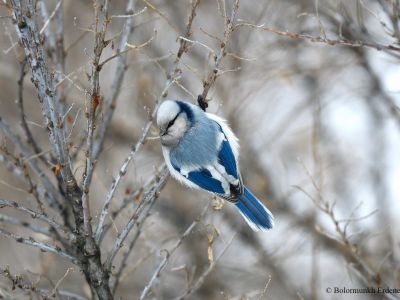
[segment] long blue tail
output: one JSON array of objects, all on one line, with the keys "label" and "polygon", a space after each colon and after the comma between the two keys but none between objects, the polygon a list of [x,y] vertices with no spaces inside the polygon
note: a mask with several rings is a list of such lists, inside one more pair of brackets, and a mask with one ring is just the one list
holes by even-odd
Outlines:
[{"label": "long blue tail", "polygon": [[244,186],[244,193],[238,199],[236,205],[240,212],[247,222],[251,228],[255,231],[265,231],[272,228],[274,226],[273,217],[272,213]]}]

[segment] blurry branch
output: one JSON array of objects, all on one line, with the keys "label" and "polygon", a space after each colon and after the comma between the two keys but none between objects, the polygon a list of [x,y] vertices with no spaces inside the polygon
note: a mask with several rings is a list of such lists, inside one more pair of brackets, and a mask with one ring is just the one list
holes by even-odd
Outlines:
[{"label": "blurry branch", "polygon": [[[318,186],[317,186],[313,178],[311,180],[313,184],[314,188],[316,188],[321,200],[316,199],[313,197],[302,188],[298,186],[294,186],[304,193],[308,197],[312,200],[315,205],[323,212],[329,216],[334,225],[336,230],[339,235],[344,247],[347,248],[347,253],[350,254],[350,262],[353,262],[355,267],[360,273],[363,277],[364,285],[369,286],[372,282],[376,287],[383,286],[388,286],[383,280],[378,272],[374,271],[367,261],[362,257],[357,245],[350,242],[347,236],[346,230],[343,230],[340,226],[340,222],[337,218],[334,212],[334,208],[335,204],[329,205],[329,202],[324,202]],[[325,235],[318,226],[316,230]],[[349,224],[349,219],[345,222]],[[347,224],[346,224],[344,228],[347,229]],[[307,170],[308,175],[311,176],[308,172]]]},{"label": "blurry branch", "polygon": [[[65,137],[64,128],[56,103],[55,90],[53,78],[48,69],[45,56],[42,42],[35,17],[35,8],[32,0],[28,0],[24,7],[17,5],[15,1],[11,0],[11,6],[16,24],[16,30],[24,48],[26,57],[31,67],[31,79],[37,89],[43,115],[50,134],[50,142],[56,155],[57,161],[56,169],[57,177],[62,184],[68,200],[66,203],[70,206],[71,202],[75,209],[75,220],[78,229],[80,227],[81,219],[79,204],[77,200],[77,195],[80,191],[72,171],[72,166]],[[43,183],[50,187],[50,192],[54,200],[57,194],[52,187],[52,184],[47,183],[47,178]],[[43,172],[39,171],[35,163],[30,163],[41,179],[45,179]],[[60,212],[64,211],[60,205]],[[64,220],[68,222],[67,216]]]},{"label": "blurry branch", "polygon": [[24,238],[18,235],[9,232],[5,230],[0,228],[0,235],[3,235],[10,238],[14,239],[16,242],[25,244],[34,247],[38,248],[43,251],[46,252],[50,252],[58,255],[66,259],[75,264],[78,263],[78,259],[63,251],[60,247],[56,246],[50,245],[44,242],[39,242],[35,240],[31,237],[27,238]]},{"label": "blurry branch", "polygon": [[28,159],[35,156],[33,152],[22,143],[20,138],[13,132],[8,124],[0,117],[0,129],[11,141],[15,146],[19,148],[25,160],[26,158],[28,163],[32,169],[35,173],[40,179],[46,191],[48,197],[46,198],[50,206],[54,208],[59,206],[58,200],[56,195],[58,195],[57,189],[54,186],[50,180],[39,166],[35,159]]},{"label": "blurry branch", "polygon": [[[65,116],[67,115],[66,108],[65,86],[63,82],[62,74],[65,74],[65,64],[67,53],[64,47],[64,13],[63,2],[60,7],[56,13],[56,29],[55,31],[56,47],[55,51],[57,72],[55,77],[57,81],[56,90],[56,98],[60,113],[60,114]],[[63,122],[63,128],[66,132],[68,128],[68,122]]]},{"label": "blurry branch", "polygon": [[22,289],[20,290],[31,292],[38,293],[37,287],[32,283],[24,280],[22,275],[12,275],[8,266],[4,269],[0,267],[0,275],[4,276],[6,278],[10,281],[12,285],[11,289],[14,290],[17,288]]},{"label": "blurry branch", "polygon": [[105,228],[104,223],[109,211],[109,207],[119,183],[127,171],[131,161],[132,161],[136,154],[141,148],[144,144],[147,134],[152,124],[151,122],[148,122],[143,132],[142,136],[136,144],[132,147],[131,151],[128,156],[123,163],[119,172],[115,179],[113,180],[112,184],[108,193],[101,212],[95,233],[95,238],[96,242],[99,242],[102,236],[103,232]]},{"label": "blurry branch", "polygon": [[160,255],[162,251],[166,253],[163,259],[152,275],[150,280],[146,286],[144,288],[141,294],[139,299],[141,300],[145,299],[145,298],[149,292],[154,282],[161,274],[161,273],[168,263],[170,258],[174,253],[180,246],[185,238],[190,235],[193,230],[201,221],[204,217],[206,213],[207,212],[211,202],[209,202],[205,207],[202,212],[200,216],[189,226],[172,248],[168,251],[165,249],[160,250]]},{"label": "blurry branch", "polygon": [[67,229],[63,228],[63,226],[59,224],[42,213],[36,212],[30,209],[20,205],[19,204],[15,202],[2,199],[0,199],[0,208],[9,207],[23,212],[29,214],[32,218],[36,218],[46,223],[52,227],[55,230],[67,236],[67,239],[75,240],[75,238],[74,234],[67,231]]},{"label": "blurry branch", "polygon": [[13,292],[17,288],[23,291],[33,293],[38,295],[42,297],[42,299],[53,299],[57,294],[61,296],[68,297],[68,299],[85,300],[87,299],[82,296],[72,292],[60,289],[57,290],[55,294],[53,289],[53,291],[49,291],[49,290],[37,287],[35,284],[24,279],[22,275],[15,275],[11,274],[9,267],[4,268],[6,269],[0,268],[0,275],[8,279],[11,283],[12,287],[11,288]]},{"label": "blurry branch", "polygon": [[363,59],[362,61],[362,65],[370,76],[373,82],[373,92],[377,92],[381,97],[389,112],[393,118],[396,122],[399,130],[400,128],[400,107],[396,103],[392,96],[388,93],[383,85],[382,81],[376,71],[371,65],[371,64],[367,58],[367,53],[363,52],[358,55],[361,55]]},{"label": "blurry branch", "polygon": [[[86,164],[82,185],[83,192],[79,187],[73,174],[71,160],[69,155],[65,130],[63,109],[58,105],[58,96],[62,97],[62,90],[57,94],[55,83],[47,65],[42,42],[35,17],[36,16],[35,7],[32,0],[27,0],[24,6],[19,5],[15,0],[10,0],[11,6],[16,24],[16,28],[32,71],[32,80],[37,89],[47,127],[50,133],[50,141],[53,147],[57,161],[55,168],[55,174],[59,180],[59,194],[55,190],[54,195],[62,195],[66,199],[65,203],[72,204],[75,226],[74,231],[76,235],[76,240],[67,244],[68,252],[76,254],[77,258],[73,260],[82,270],[93,292],[101,299],[112,299],[111,292],[109,288],[109,273],[104,270],[101,260],[101,255],[99,247],[94,241],[92,234],[88,194],[94,168],[93,149],[93,134],[95,126],[95,117],[96,109],[101,100],[99,77],[100,70],[99,63],[102,52],[108,43],[105,38],[108,21],[108,0],[105,0],[101,3],[93,2],[95,14],[95,34],[94,57],[92,63],[92,73],[90,79],[91,88],[90,93],[90,102],[87,109],[87,130],[86,143],[87,147]],[[31,157],[29,152],[3,121],[1,127],[13,142],[17,144],[26,157]],[[63,67],[65,54],[63,48],[63,39],[59,36],[58,42],[59,56],[56,61],[59,65],[59,74],[63,73]],[[3,234],[31,245],[44,248],[48,247],[49,251],[57,252],[49,246],[38,243],[9,234],[4,231]],[[57,9],[58,17],[58,35],[63,35],[63,25],[62,6]],[[53,37],[49,36],[50,47],[54,46]],[[36,171],[39,176],[44,172]],[[31,167],[35,168],[35,164],[31,163]],[[63,220],[68,222],[68,216]],[[63,87],[58,84],[59,88]]]},{"label": "blurry branch", "polygon": [[191,40],[187,38],[181,36],[178,38],[182,41],[188,42],[192,44],[197,44],[203,47],[209,51],[210,53],[214,54],[215,52],[212,48],[205,44],[196,40]]},{"label": "blurry branch", "polygon": [[[154,5],[147,0],[142,0],[143,2],[155,12],[163,19],[164,19],[171,28],[179,35],[179,31],[168,18],[163,12],[162,12]],[[194,7],[194,11],[195,11],[198,4],[196,4],[192,7]],[[188,25],[189,30],[190,32],[191,23],[191,21]],[[199,3],[200,2],[199,0],[195,0],[195,1]],[[194,13],[193,17],[193,19],[195,15]]]},{"label": "blurry branch", "polygon": [[[28,144],[30,144],[35,153],[38,154],[43,152],[42,150],[37,144],[27,123],[25,113],[23,99],[24,80],[26,73],[25,69],[26,63],[26,59],[24,59],[20,64],[20,77],[18,81],[18,105],[20,112],[21,125],[25,133],[27,140]],[[48,164],[47,160],[41,155],[39,157],[44,163]]]},{"label": "blurry branch", "polygon": [[9,158],[11,164],[13,169],[16,170],[18,169],[20,171],[19,174],[22,175],[29,186],[29,190],[25,191],[31,194],[32,194],[36,201],[40,212],[45,214],[45,207],[43,202],[41,198],[45,196],[42,189],[42,194],[39,194],[39,190],[33,180],[30,174],[29,169],[27,165],[24,161],[24,158],[19,156],[15,156],[10,153],[6,147],[0,147],[0,150],[5,154],[2,158]]},{"label": "blurry branch", "polygon": [[45,8],[46,6],[44,0],[42,0],[40,5],[46,10],[45,18],[45,22],[39,33],[41,34],[45,31],[47,27],[50,23],[50,22],[54,17],[56,14],[56,13],[60,7],[63,1],[64,0],[59,0],[59,1],[53,11],[50,15],[51,16],[47,16],[47,9]]},{"label": "blurry branch", "polygon": [[[49,16],[46,0],[40,0],[39,2],[40,10],[44,24],[40,32],[41,36],[43,34],[47,42],[44,46],[47,48],[47,53],[56,70],[55,75],[55,81],[58,83],[54,86],[55,90],[55,105],[61,117],[65,113],[64,104],[64,89],[62,76],[65,72],[65,59],[66,53],[64,50],[64,21],[63,0],[59,0],[51,14]],[[56,32],[51,28],[50,23],[54,18],[56,16]],[[62,130],[66,131],[68,124],[61,120],[61,124]]]},{"label": "blurry branch", "polygon": [[4,215],[0,214],[0,223],[3,222],[4,222],[21,227],[30,229],[31,230],[37,233],[39,233],[45,235],[49,237],[52,237],[52,233],[46,228],[37,226],[26,221],[22,221],[19,219],[6,215]]},{"label": "blurry branch", "polygon": [[205,111],[208,106],[207,101],[208,103],[207,96],[209,91],[212,85],[213,85],[220,74],[219,67],[223,57],[227,54],[226,49],[228,43],[230,39],[231,35],[234,30],[234,26],[236,19],[237,12],[239,8],[239,0],[235,0],[230,17],[226,16],[226,11],[224,17],[225,27],[224,32],[224,36],[223,40],[220,45],[220,49],[218,54],[214,55],[214,65],[213,69],[209,74],[206,79],[203,83],[203,91],[201,95],[199,95],[197,100],[200,107]]},{"label": "blurry branch", "polygon": [[[286,280],[287,276],[283,267],[281,263],[273,256],[269,252],[260,240],[257,234],[253,232],[248,230],[247,224],[243,224],[242,226],[236,229],[238,239],[245,245],[257,254],[257,260],[259,264],[268,269],[268,273],[274,278],[274,282],[279,285],[279,289],[285,292],[285,299],[298,299],[296,287],[292,286],[291,283]],[[224,213],[224,218],[229,226],[233,228],[237,227],[237,223],[234,218],[230,215]],[[270,191],[269,200],[273,200],[276,196],[271,195],[272,191]],[[277,209],[274,205],[273,211],[277,212]],[[306,222],[308,222],[310,218],[306,217]]]},{"label": "blurry branch", "polygon": [[[120,206],[110,213],[110,216],[111,220],[115,221],[119,216],[122,212],[126,210],[130,204],[132,205],[137,203],[140,202],[143,192],[149,189],[150,186],[154,184],[154,182],[158,181],[159,176],[157,173],[151,176],[148,181],[141,186],[138,190],[132,192],[124,198]],[[103,224],[104,228],[100,238],[99,242],[100,244],[102,240],[108,231],[112,226],[112,224],[113,223]]]},{"label": "blurry branch", "polygon": [[[382,81],[377,72],[373,67],[368,56],[366,51],[367,47],[352,47],[349,49],[352,49],[354,54],[360,58],[361,65],[365,68],[366,72],[369,74],[372,81],[373,92],[378,92],[381,96],[383,101],[382,103],[387,106],[390,113],[397,123],[397,124],[400,129],[400,109],[393,98],[385,89],[383,85]],[[324,11],[323,13],[325,18],[326,18],[333,24],[337,26],[341,26],[341,31],[340,36],[344,35],[347,36],[349,40],[358,40],[358,34],[346,27],[342,27],[340,22],[336,20],[337,19],[328,12]],[[384,9],[390,20],[391,17],[390,10]],[[394,7],[399,7],[399,2],[396,0],[397,4],[393,3]],[[380,4],[386,7],[386,5],[379,0]],[[396,58],[400,58],[400,55],[395,55]],[[351,19],[347,21],[351,24]],[[388,53],[393,55],[393,53]]]},{"label": "blurry branch", "polygon": [[41,0],[37,2],[39,3],[40,10],[44,24],[42,28],[40,29],[39,33],[44,35],[50,47],[50,52],[53,52],[56,46],[54,35],[52,31],[51,27],[48,27],[52,18],[54,17],[56,12],[60,7],[62,3],[62,0],[60,0],[57,4],[55,10],[51,13],[50,17],[48,11],[47,4],[45,0]]},{"label": "blurry branch", "polygon": [[65,135],[62,128],[61,119],[54,100],[55,92],[54,83],[47,67],[46,60],[35,18],[35,9],[32,0],[28,0],[25,7],[26,11],[23,11],[22,7],[15,2],[15,0],[10,0],[16,22],[16,29],[25,51],[26,56],[31,67],[32,73],[32,81],[37,89],[40,102],[42,106],[42,110],[46,125],[50,133],[50,139],[60,166],[63,180],[67,187],[67,193],[71,195],[79,189],[73,176],[71,163],[66,143]]},{"label": "blurry branch", "polygon": [[265,296],[270,283],[272,278],[271,275],[269,275],[265,285],[264,288],[260,294],[258,298],[258,300],[262,300],[263,296]]},{"label": "blurry branch", "polygon": [[[128,247],[123,254],[121,262],[118,271],[114,275],[115,279],[112,285],[113,293],[115,294],[119,284],[123,279],[126,275],[124,271],[128,264],[128,259],[140,235],[142,227],[146,218],[150,211],[149,209],[145,216],[136,222],[136,226],[134,234],[130,242]],[[139,199],[143,191],[147,190],[149,186],[156,184],[159,179],[159,175],[156,174],[144,185],[137,191],[128,196],[124,201],[124,202],[113,214],[113,219],[117,217],[120,212],[126,207],[129,202],[132,203],[136,198],[136,202],[140,201],[139,205],[135,212],[136,216],[144,203],[143,200]],[[167,172],[165,164],[161,168],[161,172],[159,173]]]},{"label": "blurry branch", "polygon": [[[117,18],[131,18],[139,15],[147,11],[147,7],[145,7],[141,10],[135,13],[133,11],[134,7],[130,8],[132,9],[127,9],[127,14],[123,15],[114,15],[110,16],[110,19]],[[132,14],[131,12],[132,10]]]},{"label": "blurry branch", "polygon": [[[106,134],[110,125],[120,91],[127,67],[127,58],[126,54],[122,55],[121,53],[126,51],[126,46],[128,41],[132,35],[134,30],[134,23],[133,18],[128,18],[125,22],[123,30],[118,43],[117,50],[117,64],[114,72],[110,95],[106,97],[104,101],[105,111],[103,120],[98,131],[99,138],[98,142],[94,145],[93,156],[94,160],[97,160],[103,148]],[[126,10],[127,14],[131,14],[134,10],[136,5],[136,0],[129,0],[127,4]]]},{"label": "blurry branch", "polygon": [[[125,270],[127,266],[127,264],[121,266],[119,270],[115,276],[115,282],[113,286],[113,289],[114,295],[116,291],[120,282],[124,281],[128,276],[134,272],[147,260],[155,253],[156,249],[152,249],[154,250],[149,250],[147,254],[137,260],[135,264],[131,265]],[[130,247],[127,251],[130,253],[131,248]],[[124,266],[123,268],[121,267]]]},{"label": "blurry branch", "polygon": [[[55,79],[57,83],[55,86],[55,96],[56,104],[61,116],[65,113],[65,109],[64,88],[62,84],[62,76],[65,72],[65,57],[67,52],[64,49],[64,15],[63,0],[59,0],[51,14],[49,15],[46,2],[45,0],[40,0],[39,4],[44,24],[39,34],[44,34],[47,44],[48,54],[56,69]],[[50,23],[54,18],[55,16],[56,26],[55,32],[51,29]],[[65,131],[68,126],[62,120],[62,127]]]},{"label": "blurry branch", "polygon": [[[102,97],[100,93],[100,73],[101,69],[100,64],[100,59],[103,51],[110,41],[105,41],[105,37],[109,20],[108,19],[109,0],[105,0],[101,3],[93,2],[95,26],[95,33],[94,56],[92,62],[92,69],[90,79],[91,90],[90,93],[90,100],[88,105],[86,105],[87,128],[86,149],[86,164],[82,182],[82,199],[81,199],[83,211],[84,229],[86,240],[86,251],[91,255],[98,250],[93,238],[89,202],[89,188],[92,180],[95,164],[93,149],[93,139],[95,127],[95,117],[96,111],[101,101]],[[102,20],[100,25],[100,20]]]},{"label": "blurry branch", "polygon": [[151,209],[159,195],[160,192],[165,185],[168,178],[169,178],[169,173],[165,166],[162,170],[159,178],[150,189],[143,197],[143,204],[139,206],[135,213],[132,216],[124,228],[118,236],[113,247],[104,264],[104,265],[107,270],[111,270],[113,262],[117,254],[122,247],[125,240],[128,235],[132,229],[138,222],[143,223],[149,214]]},{"label": "blurry branch", "polygon": [[392,45],[385,45],[375,42],[370,42],[358,40],[352,40],[341,37],[338,39],[330,39],[323,35],[321,36],[314,36],[307,34],[298,33],[286,31],[282,31],[278,29],[261,25],[257,25],[249,23],[239,23],[234,26],[233,31],[241,27],[248,27],[258,29],[276,34],[282,36],[288,37],[292,39],[301,40],[306,40],[315,43],[323,43],[332,46],[340,45],[358,48],[363,47],[372,48],[379,51],[383,51],[397,58],[400,58],[400,47]]},{"label": "blurry branch", "polygon": [[[61,296],[65,297],[69,300],[86,300],[88,299],[83,296],[73,292],[61,289],[58,289],[57,292],[58,295]],[[46,289],[41,289],[41,288],[37,290],[41,293],[43,293],[49,297],[53,297],[56,296],[51,293],[54,292]]]},{"label": "blurry branch", "polygon": [[131,49],[139,49],[144,47],[151,43],[151,41],[153,41],[157,33],[157,31],[154,31],[154,35],[145,42],[139,45],[129,44],[131,43],[126,43],[126,46]]},{"label": "blurry branch", "polygon": [[232,243],[236,235],[235,233],[230,240],[229,240],[216,258],[212,261],[211,262],[208,267],[198,278],[194,283],[190,285],[183,295],[180,296],[175,299],[177,300],[182,300],[187,298],[190,296],[200,288],[203,284],[206,278],[212,271],[221,258],[225,253],[228,249]]},{"label": "blurry branch", "polygon": [[191,33],[192,28],[192,24],[194,19],[196,15],[196,10],[200,3],[200,0],[195,0],[192,6],[189,14],[185,32],[183,36],[180,36],[181,40],[180,41],[180,45],[179,49],[177,53],[177,58],[181,57],[183,53],[187,52],[188,49],[187,44],[184,39],[189,39],[192,35],[192,31]]},{"label": "blurry branch", "polygon": [[54,286],[51,293],[53,295],[51,296],[56,296],[58,293],[58,288],[62,282],[68,275],[68,274],[75,269],[72,268],[68,268],[64,274],[57,282]]},{"label": "blurry branch", "polygon": [[[141,232],[141,228],[143,227],[145,219],[146,219],[150,212],[150,210],[148,210],[146,215],[140,220],[136,222],[136,230],[134,235],[129,244],[128,249],[124,252],[122,256],[122,260],[119,268],[114,277],[115,277],[114,281],[112,284],[113,295],[116,291],[120,282],[122,282],[125,276],[126,277],[128,273],[129,275],[129,271],[128,271],[124,273],[126,267],[127,267],[128,263],[128,259],[133,250],[134,247],[139,237]],[[150,252],[148,256],[145,257],[148,259],[153,252]],[[133,269],[131,267],[130,271],[133,272]]]},{"label": "blurry branch", "polygon": [[[382,9],[390,20],[391,22],[393,32],[391,34],[395,39],[396,37],[398,44],[400,41],[400,35],[399,20],[400,4],[398,0],[389,1],[377,0],[380,5]],[[390,10],[390,4],[392,4]]]},{"label": "blurry branch", "polygon": [[127,43],[126,42],[127,49],[121,52],[115,54],[109,57],[100,63],[99,67],[102,67],[109,62],[115,58],[116,58],[126,53],[131,50],[137,50],[142,48],[146,46],[152,42],[150,41],[153,41],[157,33],[155,30],[153,37],[152,35],[148,40],[143,43],[139,45],[135,45]]}]

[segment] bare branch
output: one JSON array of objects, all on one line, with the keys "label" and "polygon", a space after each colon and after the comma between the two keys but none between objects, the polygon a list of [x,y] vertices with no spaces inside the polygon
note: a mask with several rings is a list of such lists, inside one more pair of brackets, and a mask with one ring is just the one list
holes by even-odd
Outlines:
[{"label": "bare branch", "polygon": [[[42,170],[34,159],[29,159],[28,162],[32,169],[35,173],[40,179],[44,187],[47,192],[48,197],[46,197],[51,207],[55,207],[59,205],[57,197],[58,193],[57,190],[46,175],[43,170]],[[19,148],[25,158],[33,157],[34,153],[22,143],[19,137],[13,132],[8,124],[0,117],[0,128],[3,132],[13,143],[15,145]]]},{"label": "bare branch", "polygon": [[[93,153],[94,160],[97,160],[103,148],[105,140],[105,137],[112,119],[115,108],[127,67],[127,59],[126,55],[119,55],[123,52],[127,50],[126,46],[128,41],[132,35],[134,30],[134,23],[133,18],[128,18],[125,22],[123,30],[118,43],[117,52],[118,56],[117,61],[117,65],[115,69],[113,78],[114,78],[111,88],[111,92],[109,96],[104,100],[105,106],[105,115],[103,121],[100,125],[99,132],[99,140],[96,144],[94,148],[94,155]],[[136,4],[137,0],[129,0],[127,4],[126,11],[128,14],[134,11]]]},{"label": "bare branch", "polygon": [[[141,10],[139,11],[134,13],[130,13],[122,15],[114,15],[110,16],[110,19],[117,18],[131,18],[139,15],[147,11],[147,7],[146,6]],[[128,10],[128,13],[131,9],[128,8],[127,12]]]},{"label": "bare branch", "polygon": [[43,251],[53,253],[58,255],[66,259],[75,264],[79,263],[78,262],[77,258],[76,258],[65,252],[59,247],[50,245],[44,242],[39,242],[30,237],[31,238],[24,238],[20,236],[9,232],[5,230],[0,228],[0,234],[13,239],[17,241],[16,242],[25,244],[34,247],[38,248]]},{"label": "bare branch", "polygon": [[236,19],[237,12],[239,8],[239,0],[235,0],[230,17],[229,18],[225,17],[225,23],[224,38],[220,46],[220,50],[214,57],[214,65],[213,69],[209,74],[205,81],[203,83],[203,91],[201,95],[199,95],[197,100],[200,107],[205,111],[208,106],[207,101],[207,96],[209,91],[211,87],[215,82],[219,75],[219,66],[223,58],[226,54],[226,49],[232,33],[234,30],[234,26]]},{"label": "bare branch", "polygon": [[[24,279],[22,275],[15,275],[11,274],[9,267],[4,268],[6,269],[0,268],[0,274],[6,278],[11,282],[13,291],[16,288],[29,292],[40,295],[43,299],[47,299],[53,296],[50,290],[45,289],[37,287],[35,283],[30,282]],[[69,297],[67,298],[69,299],[82,300],[86,300],[86,298],[80,295],[63,289],[60,289],[56,292],[61,296]]]},{"label": "bare branch", "polygon": [[[94,5],[95,19],[95,36],[94,55],[92,63],[92,70],[90,78],[91,89],[89,105],[87,107],[87,114],[88,119],[87,123],[86,156],[86,164],[85,171],[83,175],[82,193],[82,203],[84,223],[84,227],[86,238],[86,243],[87,251],[90,253],[94,252],[96,247],[94,244],[92,230],[89,202],[89,190],[94,170],[93,142],[93,138],[95,127],[95,117],[96,111],[101,101],[100,88],[100,73],[101,69],[100,64],[100,59],[104,49],[109,43],[105,41],[105,37],[108,23],[108,15],[109,1],[105,0],[103,5]],[[102,18],[101,28],[99,28],[99,19]]]},{"label": "bare branch", "polygon": [[125,160],[120,169],[119,173],[113,181],[111,186],[99,217],[99,220],[95,234],[95,240],[97,243],[100,239],[104,230],[104,223],[109,210],[110,203],[114,196],[116,190],[121,180],[126,173],[131,162],[137,153],[142,147],[152,124],[151,122],[148,122],[143,132],[142,136],[136,144],[132,148],[128,156]]},{"label": "bare branch", "polygon": [[198,290],[203,284],[206,278],[212,271],[221,258],[232,243],[236,235],[235,233],[230,240],[229,240],[221,251],[219,255],[213,260],[205,271],[200,276],[187,290],[184,294],[176,298],[176,300],[180,300],[184,299],[188,297]]},{"label": "bare branch", "polygon": [[241,27],[249,27],[254,28],[273,33],[278,35],[287,37],[298,40],[298,39],[307,40],[314,43],[323,43],[331,46],[340,45],[358,48],[361,47],[365,47],[372,48],[379,51],[384,51],[400,59],[400,48],[396,46],[392,45],[385,45],[374,42],[369,42],[357,40],[352,40],[346,39],[342,37],[339,39],[330,39],[325,36],[312,36],[307,34],[297,33],[287,31],[283,31],[275,28],[269,27],[263,25],[257,25],[249,23],[240,23],[236,24],[233,30],[235,30]]},{"label": "bare branch", "polygon": [[206,213],[207,212],[211,202],[209,202],[203,210],[201,214],[186,230],[181,236],[172,248],[168,251],[164,249],[159,251],[161,255],[161,252],[165,252],[165,256],[161,262],[155,270],[150,280],[147,285],[143,289],[139,299],[141,300],[145,299],[145,298],[149,292],[154,282],[161,274],[161,273],[168,263],[170,258],[174,253],[180,246],[185,238],[189,235],[190,235],[193,230],[201,221],[204,217]]},{"label": "bare branch", "polygon": [[[21,62],[20,77],[18,81],[18,105],[20,112],[20,114],[21,124],[26,136],[28,142],[32,147],[32,148],[36,154],[42,153],[43,151],[37,144],[28,125],[26,121],[25,111],[24,108],[23,97],[24,79],[26,74],[25,69],[26,63],[26,59],[25,59]],[[48,164],[47,160],[42,156],[39,156],[42,161],[47,164]]]},{"label": "bare branch", "polygon": [[45,235],[49,237],[52,237],[52,233],[46,228],[35,225],[30,223],[26,221],[22,221],[16,218],[6,215],[0,214],[0,222],[5,222],[14,225],[27,228],[35,232]]},{"label": "bare branch", "polygon": [[169,172],[165,166],[161,172],[159,180],[155,183],[153,187],[149,190],[143,198],[143,205],[139,206],[137,210],[134,214],[121,232],[118,236],[114,245],[104,264],[105,268],[110,271],[113,261],[119,251],[122,247],[125,240],[128,235],[137,222],[141,221],[140,218],[141,217],[145,219],[148,215],[155,202],[158,197],[161,190],[164,186],[166,182],[169,177]]},{"label": "bare branch", "polygon": [[38,91],[39,100],[42,105],[42,112],[46,122],[46,125],[50,133],[51,140],[58,162],[61,167],[61,173],[65,183],[73,189],[76,189],[76,183],[72,172],[71,163],[66,143],[64,132],[60,123],[60,116],[54,102],[55,92],[54,84],[52,77],[47,68],[44,52],[37,27],[37,23],[35,19],[35,11],[34,6],[31,0],[28,1],[25,8],[27,12],[23,12],[21,6],[17,5],[14,0],[11,3],[13,10],[14,17],[16,21],[16,30],[24,47],[25,53],[32,70],[32,80]]},{"label": "bare branch", "polygon": [[2,199],[0,199],[0,208],[7,207],[13,208],[28,214],[33,218],[36,218],[47,223],[48,224],[57,231],[66,235],[68,239],[73,240],[76,238],[73,233],[71,233],[65,228],[64,227],[48,217],[42,213],[36,212],[30,209],[20,205],[19,204],[15,202]]},{"label": "bare branch", "polygon": [[[39,32],[41,34],[45,31],[50,22],[54,17],[56,13],[60,7],[63,1],[64,0],[60,0],[57,4],[55,8],[48,18],[46,18],[46,20],[42,28]],[[44,1],[42,1],[41,4],[44,8]]]}]

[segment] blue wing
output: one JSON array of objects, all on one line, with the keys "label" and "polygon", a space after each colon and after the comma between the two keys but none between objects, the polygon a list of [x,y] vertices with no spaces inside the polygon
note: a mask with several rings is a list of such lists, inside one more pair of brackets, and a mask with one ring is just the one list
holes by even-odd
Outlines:
[{"label": "blue wing", "polygon": [[[206,190],[210,192],[216,193],[222,195],[227,195],[230,191],[225,191],[220,180],[214,178],[209,170],[204,168],[198,170],[189,172],[185,178],[192,182],[201,188]],[[220,125],[217,122],[220,132],[224,134],[225,138],[222,142],[218,154],[218,163],[224,167],[227,173],[237,179],[239,178],[236,160],[231,147]],[[180,166],[176,165],[171,161],[171,163],[174,169],[183,175],[181,172]]]},{"label": "blue wing", "polygon": [[221,126],[218,124],[220,131],[224,134],[225,138],[222,143],[218,156],[218,162],[223,166],[224,166],[228,174],[236,178],[237,179],[238,178],[238,174],[236,162],[232,149],[227,139],[225,134],[222,130]]},{"label": "blue wing", "polygon": [[218,158],[218,162],[223,166],[224,166],[228,174],[234,176],[237,180],[238,176],[237,171],[236,161],[229,143],[226,139],[222,143],[221,148],[219,152]]},{"label": "blue wing", "polygon": [[[206,169],[200,169],[200,170],[189,172],[187,177],[185,176],[186,178],[200,187],[208,191],[219,194],[225,194],[225,192],[220,181],[212,177],[211,172]],[[172,164],[172,165],[176,171],[180,172],[180,168],[179,167]]]}]

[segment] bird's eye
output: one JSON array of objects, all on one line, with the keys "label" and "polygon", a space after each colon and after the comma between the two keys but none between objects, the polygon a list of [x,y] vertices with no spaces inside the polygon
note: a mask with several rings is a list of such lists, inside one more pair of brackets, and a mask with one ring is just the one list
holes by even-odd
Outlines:
[{"label": "bird's eye", "polygon": [[172,126],[178,117],[179,116],[179,112],[174,118],[175,119],[173,119],[168,123],[167,128],[167,129]]},{"label": "bird's eye", "polygon": [[174,123],[175,119],[171,121],[170,121],[167,126],[167,128],[171,127]]}]

